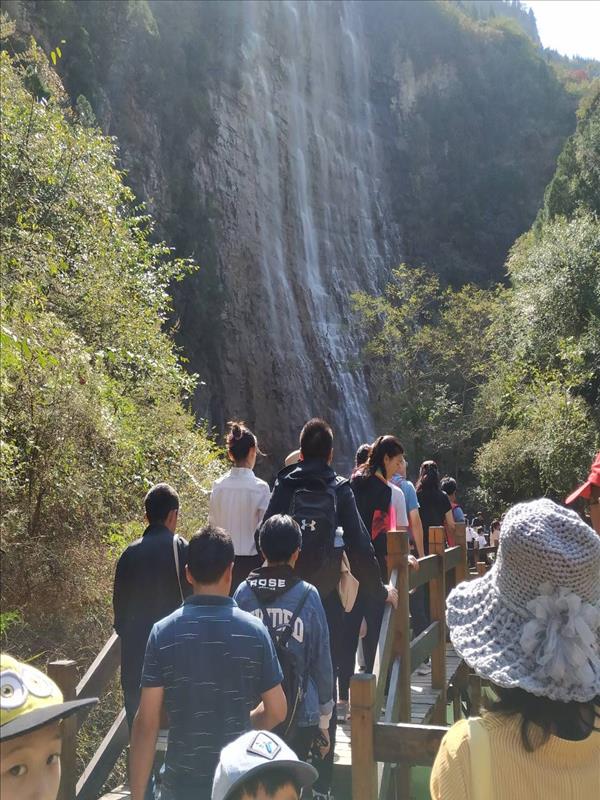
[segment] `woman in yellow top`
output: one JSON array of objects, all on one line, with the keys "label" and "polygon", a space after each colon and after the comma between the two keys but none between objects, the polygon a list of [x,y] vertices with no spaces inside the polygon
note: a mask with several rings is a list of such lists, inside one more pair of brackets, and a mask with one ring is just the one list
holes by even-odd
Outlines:
[{"label": "woman in yellow top", "polygon": [[458,585],[447,599],[447,617],[451,639],[457,652],[478,675],[490,681],[497,698],[480,720],[460,720],[444,737],[432,771],[430,788],[433,800],[581,800],[600,798],[600,537],[574,513],[546,499],[515,505],[507,514],[501,527],[499,552],[493,567],[484,577]]}]

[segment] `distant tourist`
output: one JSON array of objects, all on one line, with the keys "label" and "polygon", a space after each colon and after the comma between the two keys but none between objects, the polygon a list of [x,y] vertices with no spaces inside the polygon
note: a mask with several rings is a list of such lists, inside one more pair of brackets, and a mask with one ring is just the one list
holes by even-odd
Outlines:
[{"label": "distant tourist", "polygon": [[[392,478],[392,483],[399,487],[404,494],[409,525],[409,531],[411,547],[411,553],[419,559],[425,555],[423,539],[423,529],[419,509],[419,503],[415,487],[412,482],[407,479],[407,469],[408,463],[405,458],[400,462],[398,471]],[[411,627],[413,635],[415,638],[428,627],[429,619],[426,607],[426,590],[424,585],[418,587],[409,594],[409,604]],[[429,674],[431,670],[428,660],[416,668],[417,674]]]},{"label": "distant tourist", "polygon": [[497,547],[499,543],[501,524],[500,520],[494,520],[491,525],[490,532],[490,546]]},{"label": "distant tourist", "polygon": [[[240,608],[252,613],[264,622],[272,636],[289,656],[284,660],[290,673],[286,682],[286,667],[282,664],[289,716],[276,732],[283,737],[301,759],[306,759],[314,748],[319,748],[323,758],[329,749],[329,728],[333,707],[333,674],[327,621],[318,591],[310,584],[300,579],[293,571],[303,542],[299,524],[288,515],[275,515],[264,522],[259,531],[259,546],[267,565],[256,570],[238,588],[234,597]],[[316,791],[323,788],[317,780]]]},{"label": "distant tourist", "polygon": [[160,800],[195,800],[210,796],[213,776],[223,747],[251,728],[272,729],[286,718],[287,705],[281,685],[282,674],[271,639],[264,625],[255,617],[239,609],[229,594],[234,560],[234,549],[229,533],[209,526],[194,535],[189,543],[186,575],[194,590],[181,607],[152,627],[144,662],[141,699],[133,728],[130,759],[130,783],[133,800],[142,800],[152,767],[163,702],[170,722],[169,735]]},{"label": "distant tourist", "polygon": [[210,498],[209,521],[211,525],[222,528],[232,536],[235,552],[235,561],[232,582],[232,593],[251,571],[260,566],[261,560],[255,545],[254,534],[263,517],[269,502],[270,492],[268,484],[254,475],[253,471],[259,451],[256,436],[241,422],[229,422],[230,430],[227,436],[227,455],[234,465],[226,474],[214,482]]},{"label": "distant tourist", "polygon": [[[398,597],[395,588],[384,586],[369,534],[362,523],[349,482],[337,476],[331,466],[333,455],[333,433],[330,426],[321,419],[315,418],[306,423],[300,435],[301,460],[297,464],[284,468],[277,477],[265,519],[277,514],[290,514],[300,524],[303,540],[302,549],[295,568],[297,575],[315,585],[321,597],[328,623],[333,670],[335,675],[338,666],[340,642],[343,632],[344,610],[338,592],[341,568],[342,549],[335,547],[336,531],[340,526],[343,530],[343,543],[354,575],[365,593],[396,605]],[[314,762],[318,769],[321,785],[329,787],[331,783],[337,719],[334,708],[329,731],[331,748],[323,763]],[[313,796],[324,798],[330,793],[328,789]]]},{"label": "distant tourist", "polygon": [[477,537],[476,544],[478,551],[488,546],[488,543],[483,526],[477,527]]},{"label": "distant tourist", "polygon": [[591,470],[586,481],[566,499],[565,504],[570,505],[580,498],[587,499],[592,527],[600,536],[600,452],[598,452],[591,467]]},{"label": "distant tourist", "polygon": [[[357,596],[351,611],[344,614],[343,630],[338,657],[338,696],[337,713],[338,721],[345,722],[349,719],[350,699],[350,681],[356,670],[357,652],[361,631],[363,638],[366,634],[365,605],[365,593],[360,591],[360,585]],[[351,476],[351,480],[364,471],[371,449],[371,444],[363,443],[357,449],[355,456],[355,464]]]},{"label": "distant tourist", "polygon": [[[457,500],[456,495],[457,487],[456,480],[452,477],[448,476],[441,479],[441,490],[446,493],[450,501],[451,505],[452,515],[455,523],[465,523],[466,519],[463,511]],[[455,542],[453,535],[448,533],[447,538],[450,546],[454,546]]]},{"label": "distant tourist", "polygon": [[88,698],[64,702],[61,690],[49,677],[29,664],[23,663],[4,653],[0,656],[0,795],[3,800],[57,800],[61,776],[62,720],[73,715],[79,710],[97,704],[97,698]]},{"label": "distant tourist", "polygon": [[425,553],[429,555],[429,527],[444,527],[447,538],[453,540],[455,525],[451,503],[447,495],[441,488],[438,467],[435,461],[428,460],[422,463],[420,469],[419,476],[416,487],[420,514],[423,528]]},{"label": "distant tourist", "polygon": [[[354,473],[351,483],[359,513],[365,526],[370,533],[384,581],[388,579],[387,556],[387,531],[408,526],[404,496],[401,490],[389,481],[398,470],[400,463],[404,458],[404,448],[395,436],[385,435],[377,438],[371,447],[364,467]],[[384,608],[384,600],[380,597],[363,596],[364,614],[368,630],[363,640],[363,650],[367,672],[372,671]]]},{"label": "distant tourist", "polygon": [[503,519],[498,556],[491,570],[481,578],[459,584],[447,598],[447,618],[453,647],[475,673],[488,682],[496,695],[483,717],[456,722],[444,738],[432,769],[430,789],[433,800],[474,800],[492,797],[496,800],[577,800],[600,797],[600,537],[574,513],[546,499],[515,505]]},{"label": "distant tourist", "polygon": [[470,567],[475,567],[475,557],[477,541],[477,532],[472,523],[467,523],[466,532],[466,538],[468,562]]},{"label": "distant tourist", "polygon": [[302,796],[307,799],[311,796],[310,789],[317,776],[316,770],[309,764],[299,760],[295,752],[273,733],[265,731],[254,731],[242,735],[222,750],[214,778],[211,800],[299,800],[302,791],[307,790]]},{"label": "distant tourist", "polygon": [[146,518],[148,525],[142,536],[126,548],[117,563],[113,593],[114,627],[121,640],[121,677],[127,721],[130,733],[139,702],[142,668],[148,637],[154,623],[166,616],[178,607],[191,590],[186,580],[184,571],[187,558],[187,542],[175,534],[179,508],[179,497],[174,488],[165,483],[159,483],[150,489],[144,500]]}]

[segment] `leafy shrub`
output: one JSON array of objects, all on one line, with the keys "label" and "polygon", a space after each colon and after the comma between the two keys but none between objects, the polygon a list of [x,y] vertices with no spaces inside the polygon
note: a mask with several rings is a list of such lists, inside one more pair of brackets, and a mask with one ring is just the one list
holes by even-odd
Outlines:
[{"label": "leafy shrub", "polygon": [[42,52],[33,43],[27,52],[15,58],[2,51],[0,65],[3,116],[0,170],[3,310],[1,380],[3,407],[1,434],[3,611],[8,612],[5,645],[19,655],[70,656],[87,666],[111,629],[110,598],[115,557],[124,545],[143,531],[142,499],[149,486],[159,480],[171,481],[182,493],[182,532],[192,533],[207,517],[206,489],[220,468],[219,454],[208,433],[185,407],[197,380],[186,372],[167,325],[170,286],[196,265],[173,258],[165,244],[152,240],[152,222],[138,206],[116,165],[117,144],[91,126],[91,118],[69,112],[60,83]]}]

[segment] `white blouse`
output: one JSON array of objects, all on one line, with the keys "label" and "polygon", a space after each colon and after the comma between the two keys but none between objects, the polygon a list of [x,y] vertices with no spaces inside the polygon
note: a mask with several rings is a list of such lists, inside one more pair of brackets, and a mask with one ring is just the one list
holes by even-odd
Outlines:
[{"label": "white blouse", "polygon": [[255,531],[261,522],[270,500],[270,489],[266,482],[256,477],[251,469],[233,467],[226,474],[214,482],[210,498],[209,515],[210,524],[224,529],[229,532],[232,538],[236,556],[253,556],[257,554],[254,538]]}]

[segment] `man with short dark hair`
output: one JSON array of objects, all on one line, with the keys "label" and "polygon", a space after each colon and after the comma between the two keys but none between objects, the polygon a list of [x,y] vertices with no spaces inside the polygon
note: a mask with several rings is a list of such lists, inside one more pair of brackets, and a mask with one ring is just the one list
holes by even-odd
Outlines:
[{"label": "man with short dark hair", "polygon": [[163,702],[169,717],[170,727],[161,795],[164,800],[195,800],[209,796],[221,748],[252,728],[270,730],[285,719],[287,707],[281,684],[282,674],[270,636],[259,619],[241,610],[229,595],[234,557],[232,538],[222,529],[207,526],[191,538],[185,574],[193,589],[193,594],[174,612],[154,625],[149,638],[144,663],[140,704],[133,727],[130,762],[130,782],[133,800],[141,800],[151,771]]},{"label": "man with short dark hair", "polygon": [[[358,512],[353,492],[347,480],[337,476],[331,465],[333,457],[333,431],[323,419],[313,418],[305,424],[300,435],[301,461],[285,468],[278,474],[264,520],[276,515],[292,513],[292,506],[302,494],[321,490],[335,496],[335,526],[343,528],[343,544],[349,559],[353,575],[359,580],[362,591],[367,595],[396,605],[398,598],[396,590],[383,584],[380,570],[370,538]],[[339,660],[340,638],[343,630],[344,612],[337,590],[341,565],[332,560],[332,570],[320,569],[314,572],[306,566],[310,563],[308,549],[304,545],[295,569],[301,577],[314,584],[320,593],[328,623],[333,671],[336,676]],[[319,766],[320,781],[324,787],[331,784],[337,717],[334,708],[329,730],[331,747],[324,764]],[[304,526],[303,541],[314,528],[314,520],[308,517],[301,522]],[[314,793],[315,798],[329,798],[329,789]]]},{"label": "man with short dark hair", "polygon": [[463,511],[456,498],[457,485],[456,481],[453,477],[447,476],[442,479],[440,483],[441,489],[449,498],[451,505],[453,518],[456,523],[465,523],[466,519]]},{"label": "man with short dark hair", "polygon": [[[130,732],[139,702],[142,667],[148,637],[154,623],[166,616],[180,605],[185,595],[189,594],[190,588],[184,578],[184,570],[187,554],[187,542],[180,537],[174,537],[178,518],[179,498],[175,489],[167,483],[159,483],[149,490],[144,500],[146,518],[148,525],[142,536],[127,547],[117,562],[113,593],[114,627],[121,639],[121,681],[128,724]],[[174,560],[177,554],[179,574]]]}]

